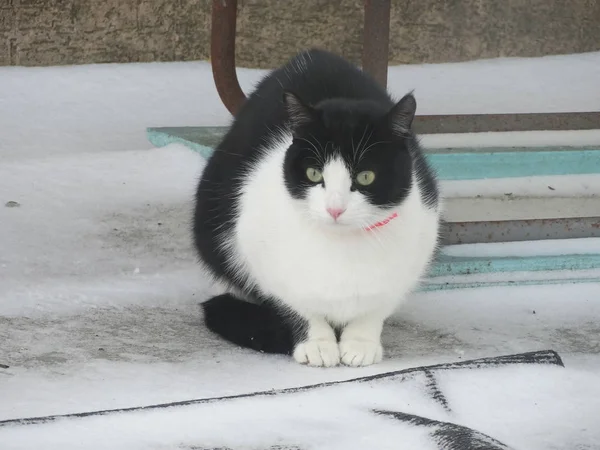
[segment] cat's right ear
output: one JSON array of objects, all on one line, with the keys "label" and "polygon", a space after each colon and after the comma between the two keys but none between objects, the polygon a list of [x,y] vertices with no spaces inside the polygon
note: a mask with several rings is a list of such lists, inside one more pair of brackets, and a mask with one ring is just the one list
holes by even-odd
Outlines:
[{"label": "cat's right ear", "polygon": [[313,109],[307,105],[295,94],[289,91],[284,91],[283,96],[283,102],[287,111],[291,127],[293,132],[301,126],[310,122],[313,117]]}]

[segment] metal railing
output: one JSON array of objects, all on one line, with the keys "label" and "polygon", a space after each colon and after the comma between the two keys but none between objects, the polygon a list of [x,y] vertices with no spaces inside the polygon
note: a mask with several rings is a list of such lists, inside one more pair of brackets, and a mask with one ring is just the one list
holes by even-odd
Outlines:
[{"label": "metal railing", "polygon": [[[443,115],[418,115],[415,120],[415,132],[424,134],[505,131],[562,130],[600,129],[600,112],[562,112],[558,113]],[[234,116],[246,98],[239,84],[236,72],[235,59],[236,26],[237,14],[237,0],[213,0],[211,39],[211,60],[213,76],[221,101]],[[387,86],[388,58],[389,50],[390,0],[364,0],[363,54],[362,59],[363,69],[374,77],[382,86]]]}]

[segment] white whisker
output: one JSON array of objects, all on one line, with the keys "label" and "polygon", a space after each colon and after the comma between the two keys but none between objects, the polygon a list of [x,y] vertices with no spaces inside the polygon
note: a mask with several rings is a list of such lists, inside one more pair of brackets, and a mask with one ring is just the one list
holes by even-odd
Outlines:
[{"label": "white whisker", "polygon": [[361,161],[370,149],[375,147],[376,145],[385,143],[389,143],[389,141],[378,141],[369,145],[368,147],[364,148],[360,155],[359,159],[359,163]]},{"label": "white whisker", "polygon": [[308,139],[299,137],[298,139],[303,141],[309,144],[311,147],[309,148],[315,156],[316,159],[319,164],[324,165],[324,160],[322,155],[319,151],[314,143]]}]

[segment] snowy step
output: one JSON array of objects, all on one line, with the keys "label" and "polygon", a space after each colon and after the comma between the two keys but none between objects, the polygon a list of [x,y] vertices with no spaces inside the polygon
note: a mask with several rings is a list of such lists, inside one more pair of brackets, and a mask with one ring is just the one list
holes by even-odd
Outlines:
[{"label": "snowy step", "polygon": [[493,286],[512,286],[516,285],[600,282],[600,237],[599,238],[575,239],[478,244],[474,245],[453,245],[442,248],[421,287],[422,291]]},{"label": "snowy step", "polygon": [[[576,147],[563,146],[559,147],[527,148],[501,147],[436,149],[428,151],[428,158],[441,180],[467,180],[537,176],[566,175],[600,174],[600,145]],[[161,128],[148,128],[147,135],[150,142],[157,147],[162,147],[171,143],[181,143],[200,153],[204,158],[209,158],[226,131],[227,127],[163,127]]]},{"label": "snowy step", "polygon": [[450,222],[474,222],[485,221],[528,220],[566,218],[600,218],[600,195],[588,197],[518,197],[508,194],[503,197],[487,197],[445,198],[445,219]]},{"label": "snowy step", "polygon": [[[500,133],[491,137],[486,133],[477,133],[466,136],[446,135],[422,136],[428,149],[427,157],[439,176],[445,204],[445,243],[481,242],[501,240],[522,240],[600,236],[600,130],[588,130],[575,136],[567,132],[516,133]],[[199,153],[205,158],[209,158],[225,132],[227,127],[163,127],[147,129],[147,135],[150,142],[159,147],[174,143],[180,143]],[[452,146],[470,144],[479,146],[444,148],[444,142]],[[568,146],[569,139],[579,142],[580,146]],[[496,142],[506,142],[512,147],[498,147]],[[558,146],[547,146],[548,142],[554,142]]]}]

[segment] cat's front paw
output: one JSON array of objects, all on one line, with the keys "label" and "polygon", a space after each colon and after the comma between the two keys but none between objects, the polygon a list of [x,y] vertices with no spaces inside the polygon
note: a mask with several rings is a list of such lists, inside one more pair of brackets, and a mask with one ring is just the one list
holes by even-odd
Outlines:
[{"label": "cat's front paw", "polygon": [[383,354],[383,349],[381,343],[377,341],[360,340],[352,339],[342,339],[339,345],[342,364],[355,367],[372,365],[381,362]]},{"label": "cat's front paw", "polygon": [[330,367],[338,365],[340,361],[340,354],[337,342],[332,340],[308,340],[297,345],[293,352],[293,356],[296,361],[302,364],[307,364],[311,366],[324,367]]}]

